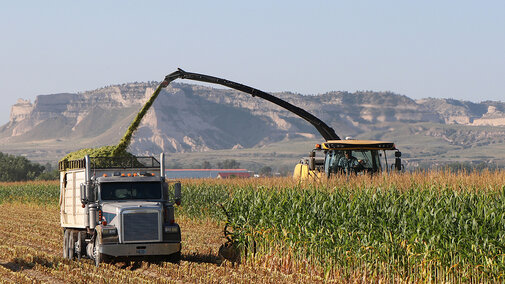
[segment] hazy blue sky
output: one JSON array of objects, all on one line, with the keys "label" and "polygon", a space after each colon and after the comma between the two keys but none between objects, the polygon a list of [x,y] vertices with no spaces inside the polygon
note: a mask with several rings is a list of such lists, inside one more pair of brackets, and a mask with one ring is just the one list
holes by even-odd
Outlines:
[{"label": "hazy blue sky", "polygon": [[315,94],[335,90],[355,91],[360,90],[393,91],[413,98],[438,97],[462,99],[474,101],[505,99],[505,1],[246,1],[3,1],[0,9],[0,94],[2,102],[0,110],[0,124],[7,123],[11,105],[19,98],[33,99],[40,94],[85,91],[112,84],[136,81],[160,80],[178,67],[191,71],[227,78],[267,91],[291,91],[306,94]]}]

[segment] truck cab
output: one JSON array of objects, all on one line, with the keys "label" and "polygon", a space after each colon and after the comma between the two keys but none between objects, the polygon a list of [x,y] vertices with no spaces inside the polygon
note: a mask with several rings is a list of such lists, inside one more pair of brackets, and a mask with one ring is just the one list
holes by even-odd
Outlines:
[{"label": "truck cab", "polygon": [[152,157],[127,157],[121,158],[85,157],[81,160],[60,161],[60,218],[63,229],[63,256],[68,259],[88,257],[94,260],[97,266],[101,262],[118,258],[134,258],[157,257],[176,262],[180,261],[181,243],[181,234],[179,225],[174,220],[174,206],[181,202],[181,183],[176,181],[167,181],[164,176],[163,157],[162,153],[159,161]]}]

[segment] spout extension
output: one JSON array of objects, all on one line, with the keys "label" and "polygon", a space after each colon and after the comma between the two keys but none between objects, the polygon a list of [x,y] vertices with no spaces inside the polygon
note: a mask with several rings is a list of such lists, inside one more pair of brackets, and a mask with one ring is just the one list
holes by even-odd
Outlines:
[{"label": "spout extension", "polygon": [[304,110],[289,103],[288,102],[262,91],[239,83],[220,78],[197,73],[187,72],[179,68],[178,70],[167,75],[162,83],[163,87],[166,87],[171,82],[179,78],[184,79],[192,80],[221,85],[240,91],[247,93],[254,97],[259,97],[275,104],[297,115],[314,126],[325,140],[340,140],[340,137],[335,133],[334,129],[329,126],[313,115]]},{"label": "spout extension", "polygon": [[179,78],[184,79],[186,72],[179,68],[178,69],[178,70],[167,75],[162,83],[163,87],[165,87],[173,81]]}]

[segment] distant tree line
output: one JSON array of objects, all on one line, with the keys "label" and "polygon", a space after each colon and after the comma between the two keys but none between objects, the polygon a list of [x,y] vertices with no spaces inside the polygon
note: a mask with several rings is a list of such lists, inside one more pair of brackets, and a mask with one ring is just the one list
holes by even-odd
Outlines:
[{"label": "distant tree line", "polygon": [[180,169],[184,168],[205,169],[214,169],[212,168],[221,169],[239,169],[240,167],[240,162],[237,161],[233,159],[227,159],[222,161],[218,161],[215,166],[215,168],[209,161],[205,160],[200,164],[195,164],[187,165],[185,166],[180,163],[174,162],[168,164],[167,167],[169,169]]},{"label": "distant tree line", "polygon": [[455,173],[462,172],[480,172],[484,170],[494,171],[497,170],[501,170],[505,168],[504,164],[491,163],[484,161],[475,161],[471,162],[467,161],[461,162],[450,162],[441,164],[435,166],[431,164],[426,162],[420,164],[417,168],[413,169],[406,169],[409,170],[415,170],[413,171],[420,170],[420,171],[427,170],[448,170]]},{"label": "distant tree line", "polygon": [[58,169],[53,169],[49,163],[44,166],[30,161],[24,157],[7,154],[0,152],[0,181],[5,182],[19,181],[38,180],[53,180],[58,178]]},{"label": "distant tree line", "polygon": [[496,164],[484,162],[475,163],[465,162],[452,162],[446,165],[445,164],[445,168],[450,170],[452,172],[480,172],[484,170],[488,170],[492,171],[500,169],[500,167]]}]

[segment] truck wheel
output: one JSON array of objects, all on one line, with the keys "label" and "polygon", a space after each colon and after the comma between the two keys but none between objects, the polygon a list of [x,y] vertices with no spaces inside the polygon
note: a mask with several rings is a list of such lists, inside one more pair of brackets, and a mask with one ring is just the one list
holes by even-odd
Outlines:
[{"label": "truck wheel", "polygon": [[78,233],[77,248],[76,246],[77,258],[79,260],[81,260],[83,253],[83,249],[85,246],[85,232],[81,231],[79,231]]},{"label": "truck wheel", "polygon": [[63,257],[64,259],[68,259],[68,238],[69,230],[65,229],[63,231]]},{"label": "truck wheel", "polygon": [[72,260],[74,259],[74,255],[75,249],[74,251],[75,241],[75,237],[74,239],[75,234],[73,230],[69,230],[68,239],[68,259]]},{"label": "truck wheel", "polygon": [[98,252],[96,248],[95,247],[94,258],[96,267],[99,267],[100,262],[102,262],[102,254]]},{"label": "truck wheel", "polygon": [[95,263],[96,266],[98,267],[100,263],[107,262],[108,260],[108,256],[103,254],[99,252],[98,247],[98,240],[95,240],[93,251],[93,256]]},{"label": "truck wheel", "polygon": [[101,261],[102,263],[102,254],[99,252],[98,247],[98,241],[96,237],[93,248],[93,256],[95,263],[96,266],[98,267],[100,263]]}]

